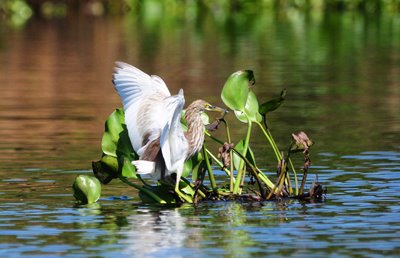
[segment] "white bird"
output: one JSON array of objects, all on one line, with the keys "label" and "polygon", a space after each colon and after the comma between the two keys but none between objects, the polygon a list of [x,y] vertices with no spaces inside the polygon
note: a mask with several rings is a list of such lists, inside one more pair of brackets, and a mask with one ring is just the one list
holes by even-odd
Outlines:
[{"label": "white bird", "polygon": [[186,110],[185,116],[188,128],[187,132],[183,131],[180,122],[181,115],[185,102],[182,88],[177,95],[172,96],[163,80],[159,77],[154,75],[150,76],[137,68],[122,62],[116,62],[116,66],[113,74],[113,82],[118,93],[121,97],[125,113],[125,121],[131,143],[133,148],[140,158],[132,162],[137,169],[138,174],[150,174],[154,179],[159,180],[176,172],[176,177],[175,192],[186,201],[191,202],[191,199],[182,194],[179,189],[179,182],[183,172],[184,162],[191,157],[201,149],[204,141],[204,132],[205,128],[201,118],[201,113],[207,110],[225,112],[225,110],[211,105],[207,102],[203,100],[197,100],[188,106]]}]

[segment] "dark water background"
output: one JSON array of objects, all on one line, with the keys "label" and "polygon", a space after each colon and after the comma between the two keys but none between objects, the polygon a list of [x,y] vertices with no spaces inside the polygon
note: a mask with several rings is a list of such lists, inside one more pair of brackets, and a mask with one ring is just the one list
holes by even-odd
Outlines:
[{"label": "dark water background", "polygon": [[[0,256],[16,257],[25,256],[51,257],[64,255],[72,257],[153,256],[181,257],[196,256],[252,257],[257,256],[350,257],[399,257],[400,250],[400,14],[367,15],[355,12],[333,13],[289,11],[280,13],[272,12],[249,16],[237,15],[227,20],[209,13],[196,18],[148,14],[115,18],[97,18],[83,17],[55,20],[33,19],[20,29],[0,23]],[[269,117],[271,129],[281,149],[288,145],[292,131],[305,130],[316,143],[312,150],[311,180],[317,172],[320,182],[329,189],[326,201],[319,203],[303,203],[292,201],[257,203],[211,202],[174,208],[151,207],[140,203],[135,191],[116,181],[104,187],[101,200],[96,205],[75,207],[70,186],[77,174],[91,174],[91,161],[100,158],[100,143],[105,119],[121,103],[111,83],[111,75],[115,60],[126,61],[149,73],[161,76],[174,94],[183,87],[187,102],[201,97],[222,106],[219,96],[222,86],[229,74],[240,69],[253,69],[257,82],[254,89],[261,101],[277,96],[283,88],[287,89],[287,99],[283,106]],[[272,172],[276,165],[267,143],[256,139],[260,133],[255,129],[252,144],[263,169]],[[244,136],[245,128],[232,120],[236,139]],[[127,196],[127,200],[114,197]]]}]

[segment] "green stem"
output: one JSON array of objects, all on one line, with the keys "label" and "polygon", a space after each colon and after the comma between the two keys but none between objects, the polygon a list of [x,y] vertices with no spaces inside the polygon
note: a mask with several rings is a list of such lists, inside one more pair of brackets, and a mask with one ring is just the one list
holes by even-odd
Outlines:
[{"label": "green stem", "polygon": [[[233,152],[234,151],[230,150],[230,158],[231,156],[230,163],[230,192],[233,192],[235,180],[233,171],[234,172],[233,158]],[[226,132],[227,138],[228,143],[231,144],[231,140],[229,127],[227,122],[224,120],[223,120],[225,124],[226,128]]]},{"label": "green stem", "polygon": [[[261,170],[254,166],[248,161],[246,157],[245,157],[238,151],[234,148],[231,150],[234,151],[239,157],[245,161],[248,166],[256,171],[260,176],[260,177],[265,184],[271,189],[274,188],[275,185],[270,180]],[[217,138],[208,134],[209,137],[213,140],[221,144],[223,144],[223,142]]]},{"label": "green stem", "polygon": [[[207,154],[216,162],[218,166],[220,166],[227,175],[231,176],[234,174],[231,174],[231,173],[228,169],[224,168],[224,166],[221,161],[217,158],[207,149],[206,150]],[[235,181],[234,177],[233,180]]]},{"label": "green stem", "polygon": [[269,142],[270,144],[273,149],[274,153],[276,156],[278,163],[281,159],[281,155],[277,146],[274,140],[273,139],[272,135],[270,134],[268,128],[266,131],[260,122],[256,121],[257,124],[260,128]]},{"label": "green stem", "polygon": [[292,172],[293,171],[295,182],[295,195],[297,196],[299,192],[298,183],[298,179],[296,171],[292,162],[290,158],[289,159],[289,164],[291,168]]},{"label": "green stem", "polygon": [[[257,122],[256,123],[258,124],[265,136],[267,138],[271,145],[278,160],[278,162],[281,160],[282,156],[272,135],[269,129],[266,126],[266,129],[263,127],[261,123]],[[296,171],[292,162],[290,158],[289,157],[288,162],[289,164],[292,171],[293,171],[295,182],[295,194],[298,195],[298,179]]]},{"label": "green stem", "polygon": [[165,204],[167,203],[158,196],[150,190],[146,188],[142,187],[141,186],[131,182],[124,177],[120,176],[119,177],[119,178],[122,182],[139,190],[139,191],[143,191],[145,193],[150,197],[157,202],[161,204]]},{"label": "green stem", "polygon": [[[233,194],[237,194],[239,193],[239,189],[242,181],[241,179],[243,175],[244,171],[243,166],[244,168],[244,161],[245,160],[241,159],[238,169],[238,173],[236,177],[236,181],[234,185]],[[248,128],[244,144],[243,156],[245,157],[247,153],[251,132],[252,127],[252,123],[248,118]]]},{"label": "green stem", "polygon": [[212,170],[211,166],[206,149],[205,143],[204,143],[202,148],[203,152],[204,159],[206,163],[206,165],[209,175],[209,177],[212,189],[215,191],[217,190],[217,188],[214,176]]},{"label": "green stem", "polygon": [[286,159],[286,163],[289,163],[290,167],[293,172],[295,181],[295,194],[296,196],[299,195],[298,179],[297,174],[295,170],[294,166],[290,158],[291,151],[290,153],[291,148],[294,143],[293,143],[289,146],[288,153]]}]

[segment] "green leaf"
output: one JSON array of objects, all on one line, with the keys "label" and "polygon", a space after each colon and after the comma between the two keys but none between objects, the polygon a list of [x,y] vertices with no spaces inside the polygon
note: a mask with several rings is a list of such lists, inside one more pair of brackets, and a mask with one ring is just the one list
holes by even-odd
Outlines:
[{"label": "green leaf", "polygon": [[123,109],[116,109],[108,118],[105,123],[105,131],[103,135],[102,142],[103,157],[100,161],[93,163],[93,169],[96,176],[101,182],[106,184],[114,178],[117,178],[119,174],[128,178],[137,178],[136,173],[136,168],[130,163],[134,160],[137,160],[139,157],[134,151],[130,141],[127,128],[125,122]]},{"label": "green leaf", "polygon": [[194,182],[198,179],[199,173],[199,169],[201,172],[203,168],[204,170],[205,164],[205,160],[202,160],[199,162],[193,167],[192,172],[192,182]]},{"label": "green leaf", "polygon": [[136,170],[135,166],[130,162],[133,160],[126,157],[124,157],[122,163],[122,176],[129,178],[137,178],[136,174]]},{"label": "green leaf", "polygon": [[[256,164],[254,154],[250,147],[249,147],[247,152],[246,155],[247,160],[253,165],[256,166]],[[237,170],[239,167],[240,162],[241,158],[239,155],[234,152],[233,155],[233,160],[234,168]],[[234,148],[240,153],[243,153],[244,149],[244,146],[245,140],[243,139],[239,141]]]},{"label": "green leaf", "polygon": [[193,199],[195,192],[191,185],[190,186],[190,182],[186,181],[183,177],[181,181],[180,179],[179,186],[180,190],[191,198]]},{"label": "green leaf", "polygon": [[202,159],[202,155],[201,152],[198,152],[197,154],[192,157],[184,163],[184,167],[182,175],[182,177],[188,177],[193,170],[195,166],[196,167]]},{"label": "green leaf", "polygon": [[188,159],[190,160],[185,161],[183,170],[182,177],[186,177],[190,174],[193,169],[193,163],[192,159]]},{"label": "green leaf", "polygon": [[105,131],[103,135],[102,142],[102,149],[105,154],[112,156],[117,157],[116,150],[117,152],[118,141],[119,143],[120,133],[125,129],[121,126],[124,122],[124,111],[121,109],[116,109],[108,118],[105,123]]},{"label": "green leaf", "polygon": [[77,201],[82,204],[88,204],[96,202],[100,197],[101,193],[101,185],[98,179],[92,176],[82,175],[80,175],[76,177],[72,186],[73,190],[73,194]]},{"label": "green leaf", "polygon": [[221,98],[226,106],[233,110],[244,111],[244,110],[248,96],[249,90],[249,86],[255,84],[254,73],[250,70],[241,70],[243,71],[238,71],[229,76],[222,90],[221,94]]},{"label": "green leaf", "polygon": [[103,155],[101,159],[101,160],[92,162],[92,167],[94,174],[99,181],[103,184],[107,184],[113,179],[118,178],[118,158],[107,155]]},{"label": "green leaf", "polygon": [[255,122],[253,121],[261,122],[262,120],[262,116],[258,113],[259,108],[257,98],[254,92],[250,91],[249,91],[244,111],[235,111],[235,114],[238,119],[242,122],[247,123],[249,118],[249,120]]},{"label": "green leaf", "polygon": [[286,94],[286,89],[283,89],[281,92],[279,97],[277,98],[275,98],[264,103],[259,107],[259,113],[264,116],[268,113],[273,111],[280,107],[280,105],[284,102]]}]

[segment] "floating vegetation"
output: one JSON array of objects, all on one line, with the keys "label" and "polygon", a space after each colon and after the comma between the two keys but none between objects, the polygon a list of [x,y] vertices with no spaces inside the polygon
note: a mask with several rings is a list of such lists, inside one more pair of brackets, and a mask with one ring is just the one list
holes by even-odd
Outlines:
[{"label": "floating vegetation", "polygon": [[[284,198],[311,199],[322,199],[326,191],[319,183],[316,176],[311,188],[307,192],[305,186],[311,163],[310,152],[311,148],[314,143],[304,131],[292,134],[292,140],[286,152],[279,149],[267,125],[267,115],[281,106],[285,99],[286,90],[282,91],[279,97],[265,102],[260,105],[253,90],[255,79],[252,71],[244,70],[233,73],[227,80],[222,89],[221,98],[226,106],[232,111],[228,113],[224,113],[211,124],[207,116],[204,120],[207,124],[205,128],[206,142],[213,141],[221,145],[217,153],[212,153],[204,143],[201,151],[185,162],[184,171],[179,182],[179,192],[185,195],[184,199],[174,191],[175,181],[159,179],[155,185],[138,174],[132,161],[139,159],[131,144],[125,120],[123,109],[117,109],[106,119],[105,130],[102,140],[102,154],[101,159],[92,163],[94,174],[102,184],[107,184],[114,179],[118,179],[127,185],[139,189],[139,195],[143,202],[165,204],[178,204],[183,202],[196,203],[207,200],[245,200],[258,201],[275,200]],[[275,156],[277,165],[275,177],[270,177],[257,166],[254,153],[249,144],[253,130],[255,126],[263,133],[265,143],[269,145]],[[232,139],[228,122],[224,117],[228,115],[236,117],[247,129],[246,134],[243,139]],[[225,172],[227,182],[220,186],[215,181],[211,164]],[[292,155],[302,155],[304,159],[301,181],[291,159]],[[226,137],[222,140],[212,135],[215,130],[225,130]],[[186,128],[185,116],[181,115],[181,127]],[[208,174],[209,183],[204,181]],[[191,173],[191,180],[187,179]]]}]

